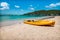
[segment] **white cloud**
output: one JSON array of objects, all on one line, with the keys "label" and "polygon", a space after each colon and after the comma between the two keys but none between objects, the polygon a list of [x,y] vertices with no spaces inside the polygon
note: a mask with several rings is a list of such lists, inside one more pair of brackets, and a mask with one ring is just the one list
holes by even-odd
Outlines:
[{"label": "white cloud", "polygon": [[59,6],[60,6],[60,2],[58,3],[55,4]]},{"label": "white cloud", "polygon": [[34,11],[35,9],[36,8],[32,6],[34,5],[29,5],[29,8],[27,9]]},{"label": "white cloud", "polygon": [[30,8],[30,10],[36,10],[34,8]]},{"label": "white cloud", "polygon": [[20,8],[20,6],[16,5],[15,6],[16,8]]},{"label": "white cloud", "polygon": [[54,4],[50,4],[50,7],[56,7],[58,5]]},{"label": "white cloud", "polygon": [[9,4],[6,2],[1,2],[0,5],[2,8],[0,8],[0,10],[10,9],[9,8]]},{"label": "white cloud", "polygon": [[47,6],[44,7],[48,8],[53,8],[59,6],[60,6],[60,2],[54,4],[53,3]]}]

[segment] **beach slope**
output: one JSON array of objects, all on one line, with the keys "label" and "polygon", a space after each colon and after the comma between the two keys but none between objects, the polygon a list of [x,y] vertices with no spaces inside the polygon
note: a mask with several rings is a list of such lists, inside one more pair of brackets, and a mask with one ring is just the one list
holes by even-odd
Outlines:
[{"label": "beach slope", "polygon": [[[54,26],[55,27],[51,27],[47,26],[49,27],[45,26],[37,26],[26,24],[23,23],[23,20],[22,22],[18,22],[15,24],[7,26],[4,26],[0,27],[0,40],[60,40],[60,16],[56,16],[54,19],[56,22]],[[52,19],[52,18],[51,17],[51,19]]]}]

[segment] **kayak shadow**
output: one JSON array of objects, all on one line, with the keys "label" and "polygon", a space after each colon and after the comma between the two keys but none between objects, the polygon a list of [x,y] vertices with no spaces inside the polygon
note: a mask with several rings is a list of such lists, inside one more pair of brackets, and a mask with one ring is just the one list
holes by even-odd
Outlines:
[{"label": "kayak shadow", "polygon": [[41,25],[41,27],[55,27],[53,26],[45,25]]}]

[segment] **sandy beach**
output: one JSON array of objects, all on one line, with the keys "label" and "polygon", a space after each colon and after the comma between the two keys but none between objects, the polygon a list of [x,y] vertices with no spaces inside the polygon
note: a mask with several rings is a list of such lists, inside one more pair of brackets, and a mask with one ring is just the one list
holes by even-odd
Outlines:
[{"label": "sandy beach", "polygon": [[[55,18],[51,18],[52,21],[52,19],[55,20],[56,23],[55,23],[54,27],[50,27],[42,26],[37,26],[26,24],[23,23],[23,20],[19,21],[21,20],[17,21],[13,21],[15,22],[11,25],[1,26],[5,24],[4,22],[4,24],[0,24],[1,25],[0,30],[0,40],[60,40],[60,16],[55,16]],[[10,22],[9,21],[9,23],[10,23]],[[7,22],[7,24],[8,24],[8,23]]]}]

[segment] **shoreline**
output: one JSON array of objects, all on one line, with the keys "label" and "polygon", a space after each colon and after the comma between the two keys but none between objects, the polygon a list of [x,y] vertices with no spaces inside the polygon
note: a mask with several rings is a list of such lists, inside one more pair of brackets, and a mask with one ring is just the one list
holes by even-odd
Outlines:
[{"label": "shoreline", "polygon": [[21,23],[25,20],[39,20],[43,19],[41,20],[46,19],[51,19],[52,18],[53,20],[53,17],[49,16],[44,16],[46,17],[35,17],[31,18],[23,19],[11,20],[7,20],[0,22],[0,27],[3,26],[9,26],[17,23]]}]

